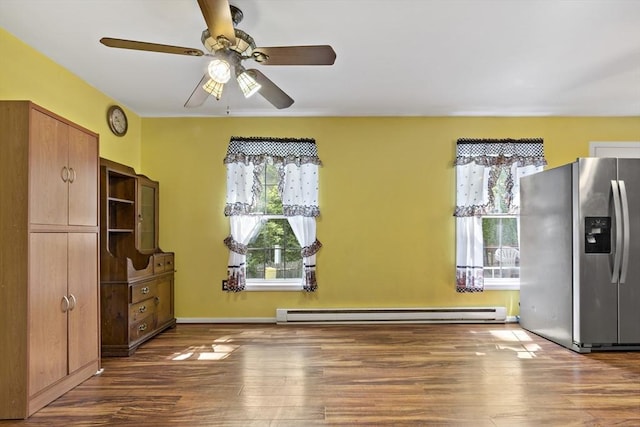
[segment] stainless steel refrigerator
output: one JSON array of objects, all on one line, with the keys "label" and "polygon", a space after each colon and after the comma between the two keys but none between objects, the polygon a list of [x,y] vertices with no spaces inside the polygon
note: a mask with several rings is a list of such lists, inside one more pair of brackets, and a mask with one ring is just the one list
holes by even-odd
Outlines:
[{"label": "stainless steel refrigerator", "polygon": [[520,259],[521,279],[520,302],[520,323],[525,329],[580,353],[598,350],[640,350],[640,159],[608,158],[579,158],[575,162],[525,177],[520,180],[521,211],[520,215]]}]

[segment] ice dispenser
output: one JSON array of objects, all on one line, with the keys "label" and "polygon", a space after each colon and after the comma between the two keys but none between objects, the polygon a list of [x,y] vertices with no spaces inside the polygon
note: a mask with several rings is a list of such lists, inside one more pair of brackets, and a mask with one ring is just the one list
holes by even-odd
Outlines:
[{"label": "ice dispenser", "polygon": [[585,217],[585,253],[604,253],[609,254],[611,251],[611,217]]}]

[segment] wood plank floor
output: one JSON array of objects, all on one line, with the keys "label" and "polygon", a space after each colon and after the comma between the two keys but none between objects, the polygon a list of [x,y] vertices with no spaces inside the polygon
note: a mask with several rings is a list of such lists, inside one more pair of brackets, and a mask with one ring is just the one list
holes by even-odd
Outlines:
[{"label": "wood plank floor", "polygon": [[90,379],[29,418],[22,421],[0,421],[0,426],[70,426],[111,425],[208,426],[424,425],[481,426],[640,426],[640,352],[575,353],[523,330],[518,325],[478,324],[417,325],[283,326],[268,324],[240,325],[179,325],[141,347],[131,358],[103,358],[104,374]]}]

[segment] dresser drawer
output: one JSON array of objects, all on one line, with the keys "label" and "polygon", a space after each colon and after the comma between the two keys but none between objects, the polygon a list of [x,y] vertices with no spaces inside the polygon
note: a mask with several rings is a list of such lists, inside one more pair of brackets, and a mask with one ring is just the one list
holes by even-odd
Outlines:
[{"label": "dresser drawer", "polygon": [[129,337],[130,341],[135,341],[151,333],[155,330],[156,324],[155,315],[151,314],[135,322],[130,323],[129,330]]},{"label": "dresser drawer", "polygon": [[145,300],[157,296],[157,280],[151,280],[140,283],[131,286],[131,303],[134,304]]},{"label": "dresser drawer", "polygon": [[165,253],[164,261],[164,271],[169,272],[174,271],[175,267],[174,262],[174,254],[172,253]]},{"label": "dresser drawer", "polygon": [[153,255],[153,274],[160,274],[158,273],[173,271],[174,269],[174,253],[159,253]]},{"label": "dresser drawer", "polygon": [[136,322],[141,319],[151,314],[155,314],[158,305],[157,301],[157,297],[153,297],[129,306],[129,318],[130,322]]}]

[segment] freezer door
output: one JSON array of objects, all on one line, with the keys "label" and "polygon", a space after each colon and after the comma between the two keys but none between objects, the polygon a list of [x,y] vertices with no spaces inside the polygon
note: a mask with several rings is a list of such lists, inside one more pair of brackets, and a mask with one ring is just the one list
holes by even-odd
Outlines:
[{"label": "freezer door", "polygon": [[[617,160],[613,158],[580,158],[574,165],[574,213],[573,217],[574,241],[573,261],[574,273],[573,293],[574,341],[581,346],[618,344],[618,283],[612,283],[613,262],[616,248],[616,234],[618,225],[613,211],[612,184],[617,178]],[[611,218],[610,241],[610,253],[595,252],[589,252],[587,242],[590,232],[596,232],[589,221],[594,218]]]},{"label": "freezer door", "polygon": [[625,240],[628,244],[627,250],[623,251],[628,257],[626,262],[621,263],[627,267],[626,276],[624,270],[621,275],[624,281],[619,284],[618,291],[619,321],[619,344],[640,344],[640,159],[618,159],[618,179],[625,189],[628,209],[628,223],[625,230],[628,234]]}]

